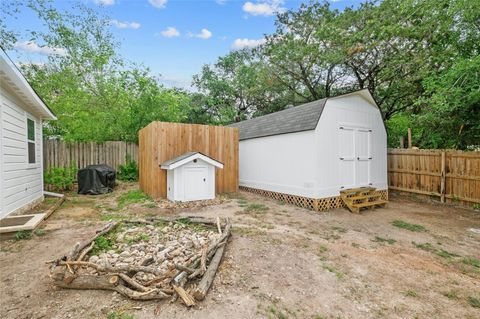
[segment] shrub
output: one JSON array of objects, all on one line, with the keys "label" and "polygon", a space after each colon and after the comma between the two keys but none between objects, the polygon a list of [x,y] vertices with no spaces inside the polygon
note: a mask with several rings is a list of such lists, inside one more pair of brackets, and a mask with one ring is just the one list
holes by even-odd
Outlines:
[{"label": "shrub", "polygon": [[104,236],[98,236],[94,241],[94,245],[92,250],[92,254],[95,255],[96,255],[102,252],[107,251],[112,249],[113,244],[112,239]]},{"label": "shrub", "polygon": [[126,157],[126,164],[122,165],[119,166],[118,177],[119,180],[128,181],[137,181],[138,179],[138,168],[137,163],[133,160],[129,154],[127,154]]},{"label": "shrub", "polygon": [[70,167],[53,167],[49,169],[44,171],[44,183],[49,186],[55,191],[68,191],[72,189],[75,179],[78,170],[75,163],[71,163]]},{"label": "shrub", "polygon": [[18,240],[22,240],[29,239],[32,237],[32,232],[30,231],[23,230],[21,231],[17,231],[14,236],[14,239],[18,241]]}]

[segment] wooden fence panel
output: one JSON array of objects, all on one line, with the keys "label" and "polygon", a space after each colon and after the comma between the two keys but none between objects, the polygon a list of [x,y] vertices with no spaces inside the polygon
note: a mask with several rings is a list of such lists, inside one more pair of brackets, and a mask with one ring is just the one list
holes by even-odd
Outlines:
[{"label": "wooden fence panel", "polygon": [[47,170],[53,167],[69,167],[74,164],[79,169],[92,164],[106,164],[116,169],[121,165],[126,164],[126,157],[130,156],[132,160],[138,162],[138,144],[119,141],[109,141],[104,143],[88,142],[73,142],[69,143],[59,140],[44,140],[43,149],[44,156],[43,161],[44,169]]},{"label": "wooden fence panel", "polygon": [[159,168],[161,163],[191,151],[198,151],[223,163],[225,168],[216,170],[216,193],[238,192],[238,145],[239,137],[237,128],[191,124],[153,122],[139,132],[139,176],[140,188],[146,193],[155,198],[166,197],[166,171]]},{"label": "wooden fence panel", "polygon": [[451,201],[461,201],[467,203],[480,203],[480,152],[467,152],[451,150],[424,150],[402,149],[390,149],[388,152],[388,180],[390,189],[439,197],[442,202],[446,200]]}]

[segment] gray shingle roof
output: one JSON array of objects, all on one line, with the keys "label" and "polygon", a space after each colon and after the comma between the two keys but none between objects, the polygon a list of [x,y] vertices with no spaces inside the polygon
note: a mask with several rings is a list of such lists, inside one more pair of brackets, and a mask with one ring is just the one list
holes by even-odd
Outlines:
[{"label": "gray shingle roof", "polygon": [[319,120],[327,99],[321,99],[277,112],[258,117],[248,120],[236,123],[230,124],[229,127],[238,127],[240,135],[239,139],[243,140],[261,137],[290,133],[310,130],[314,130]]},{"label": "gray shingle roof", "polygon": [[177,157],[164,162],[159,165],[161,166],[167,166],[182,160],[198,153],[199,152],[187,152]]}]

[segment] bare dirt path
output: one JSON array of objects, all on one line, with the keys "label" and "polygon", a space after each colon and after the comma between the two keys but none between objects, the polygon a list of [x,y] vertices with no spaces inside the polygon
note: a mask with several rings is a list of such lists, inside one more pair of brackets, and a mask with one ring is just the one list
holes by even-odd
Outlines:
[{"label": "bare dirt path", "polygon": [[[471,210],[421,202],[403,197],[392,197],[388,207],[356,215],[342,209],[324,213],[316,213],[247,193],[240,193],[215,206],[177,210],[160,209],[149,200],[121,198],[136,188],[136,184],[123,184],[112,194],[95,197],[72,197],[46,222],[44,235],[25,240],[0,242],[0,318],[7,318],[287,318],[480,318],[480,308],[474,308],[475,300],[480,301],[480,235],[468,230],[480,227],[480,213]],[[168,215],[173,214],[230,217],[234,224],[233,234],[214,284],[206,299],[193,309],[188,309],[178,303],[161,302],[159,316],[154,316],[155,302],[133,302],[111,292],[67,290],[57,289],[51,284],[45,262],[63,255],[78,241],[92,234],[110,218],[133,215],[137,216]],[[392,224],[395,220],[425,227],[419,232],[397,227]]]}]

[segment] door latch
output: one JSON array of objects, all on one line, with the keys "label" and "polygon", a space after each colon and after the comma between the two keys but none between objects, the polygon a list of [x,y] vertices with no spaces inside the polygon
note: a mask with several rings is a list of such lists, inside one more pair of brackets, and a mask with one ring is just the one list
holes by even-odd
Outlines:
[{"label": "door latch", "polygon": [[344,160],[344,158],[342,157],[340,157],[340,160]]},{"label": "door latch", "polygon": [[204,183],[206,180],[206,178],[203,178]]}]

